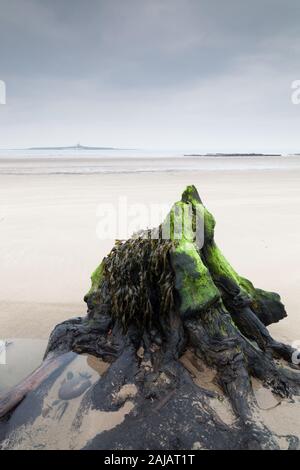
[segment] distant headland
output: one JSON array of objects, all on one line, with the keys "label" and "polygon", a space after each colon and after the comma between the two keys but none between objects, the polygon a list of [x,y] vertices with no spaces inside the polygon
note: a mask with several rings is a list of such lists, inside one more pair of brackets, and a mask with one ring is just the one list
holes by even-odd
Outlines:
[{"label": "distant headland", "polygon": [[200,154],[195,153],[191,154],[186,154],[183,156],[188,157],[238,157],[254,157],[258,156],[262,157],[262,156],[266,157],[277,156],[281,158],[282,154],[277,154],[273,153],[269,154],[261,153],[212,153]]},{"label": "distant headland", "polygon": [[79,143],[76,145],[71,146],[51,147],[33,147],[26,149],[29,150],[77,150],[77,151],[84,150],[120,150],[120,149],[112,147],[100,147],[84,146]]}]

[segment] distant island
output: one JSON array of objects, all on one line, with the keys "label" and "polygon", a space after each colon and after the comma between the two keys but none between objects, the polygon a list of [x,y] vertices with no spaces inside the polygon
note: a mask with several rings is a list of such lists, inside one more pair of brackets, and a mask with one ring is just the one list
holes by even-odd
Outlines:
[{"label": "distant island", "polygon": [[188,157],[205,157],[210,156],[208,157],[214,156],[235,157],[239,157],[266,156],[266,157],[273,156],[277,156],[279,157],[283,155],[281,154],[276,154],[252,153],[207,153],[205,154],[186,154],[183,156]]},{"label": "distant island", "polygon": [[84,146],[78,143],[77,145],[72,146],[52,147],[32,147],[25,150],[29,150],[75,150],[121,150],[116,148],[110,147],[96,147]]}]

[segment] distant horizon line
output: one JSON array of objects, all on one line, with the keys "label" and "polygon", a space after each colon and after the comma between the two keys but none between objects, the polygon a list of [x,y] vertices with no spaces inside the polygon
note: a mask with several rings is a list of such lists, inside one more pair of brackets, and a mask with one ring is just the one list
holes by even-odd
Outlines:
[{"label": "distant horizon line", "polygon": [[81,145],[79,142],[75,145],[57,146],[45,146],[14,148],[0,148],[0,151],[6,151],[4,150],[15,151],[29,151],[58,150],[75,150],[79,151],[83,150],[116,151],[145,151],[182,152],[183,156],[189,157],[198,156],[273,156],[296,155],[300,155],[300,152],[275,152],[245,151],[241,152],[235,151],[201,152],[193,150],[174,149],[134,148],[117,147],[109,146],[95,146]]}]

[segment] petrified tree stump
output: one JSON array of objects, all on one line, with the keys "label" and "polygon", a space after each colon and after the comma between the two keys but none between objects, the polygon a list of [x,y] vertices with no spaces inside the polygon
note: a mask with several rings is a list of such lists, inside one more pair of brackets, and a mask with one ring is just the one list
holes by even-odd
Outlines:
[{"label": "petrified tree stump", "polygon": [[[55,328],[51,335],[45,356],[45,360],[72,351],[80,354],[88,353],[112,364],[105,373],[86,393],[84,406],[104,411],[114,411],[120,408],[128,398],[117,402],[112,399],[126,385],[134,385],[136,392],[131,399],[134,406],[123,422],[113,429],[97,434],[85,444],[87,448],[160,449],[187,449],[191,448],[222,449],[278,449],[278,436],[271,432],[257,416],[257,406],[251,383],[252,376],[259,380],[275,394],[285,398],[300,394],[300,372],[291,363],[294,349],[274,340],[267,331],[267,326],[287,316],[279,295],[255,288],[249,281],[238,275],[225,258],[214,241],[214,218],[203,205],[195,187],[189,186],[159,228],[138,233],[133,239],[124,242],[118,241],[113,249],[92,275],[92,286],[85,298],[88,308],[87,316],[66,321]],[[196,383],[179,359],[187,352],[193,355],[195,368],[214,371],[214,390]],[[211,403],[229,399],[234,419],[229,423],[222,420]],[[285,436],[291,448],[298,447],[298,439],[293,436]],[[284,367],[279,364],[279,359],[291,365]],[[162,235],[169,230],[169,236],[166,240]]]}]

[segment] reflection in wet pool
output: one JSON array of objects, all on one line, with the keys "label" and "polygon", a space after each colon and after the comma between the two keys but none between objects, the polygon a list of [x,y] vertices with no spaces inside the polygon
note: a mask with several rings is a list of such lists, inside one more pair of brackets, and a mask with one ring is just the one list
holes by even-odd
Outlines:
[{"label": "reflection in wet pool", "polygon": [[5,364],[0,364],[0,393],[6,392],[7,390],[16,385],[36,369],[42,362],[46,347],[48,341],[44,340],[25,338],[14,338],[6,340],[6,345]]}]

